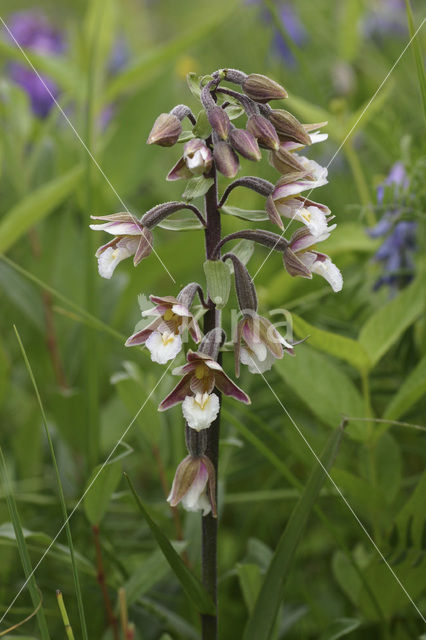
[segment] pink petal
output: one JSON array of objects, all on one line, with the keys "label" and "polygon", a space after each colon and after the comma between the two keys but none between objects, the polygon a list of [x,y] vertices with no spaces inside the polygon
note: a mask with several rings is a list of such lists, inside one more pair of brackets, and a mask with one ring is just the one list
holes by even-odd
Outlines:
[{"label": "pink petal", "polygon": [[152,322],[146,327],[144,329],[133,334],[125,341],[125,346],[135,346],[140,345],[145,343],[151,333],[157,329],[159,322],[158,318]]},{"label": "pink petal", "polygon": [[226,395],[234,397],[237,400],[246,404],[250,404],[251,402],[249,396],[241,389],[222,371],[222,372],[215,374],[215,383],[216,387]]},{"label": "pink petal", "polygon": [[171,392],[160,404],[158,408],[159,411],[164,411],[178,404],[184,400],[187,395],[191,395],[190,386],[190,382],[193,374],[188,374],[182,378],[182,379]]}]

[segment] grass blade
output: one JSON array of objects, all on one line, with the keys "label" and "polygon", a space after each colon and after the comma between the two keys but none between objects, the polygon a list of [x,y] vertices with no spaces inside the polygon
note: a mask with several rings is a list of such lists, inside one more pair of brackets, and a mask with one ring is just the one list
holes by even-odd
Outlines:
[{"label": "grass blade", "polygon": [[72,628],[69,620],[68,615],[63,598],[62,592],[59,590],[56,591],[58,605],[64,625],[66,632],[68,640],[75,640]]},{"label": "grass blade", "polygon": [[171,568],[180,582],[186,594],[200,613],[214,615],[215,609],[214,604],[201,583],[189,569],[174,549],[165,535],[152,519],[137,494],[129,477],[124,474],[138,506],[152,533]]},{"label": "grass blade", "polygon": [[326,477],[326,472],[332,465],[338,449],[343,430],[342,426],[332,432],[321,457],[321,462],[317,462],[283,532],[270,564],[255,604],[253,612],[248,621],[244,635],[244,640],[268,640],[275,621],[278,608],[282,600],[284,585],[298,545],[302,537],[306,524]]},{"label": "grass blade", "polygon": [[48,442],[54,468],[63,518],[64,520],[71,561],[72,570],[77,600],[83,639],[88,640],[87,630],[84,612],[84,608],[79,578],[76,563],[72,538],[70,526],[69,526],[67,509],[60,476],[52,440],[49,432],[46,415],[36,381],[28,358],[23,344],[16,326],[14,326],[15,333],[20,347],[25,364],[33,386],[37,399],[41,413],[46,435]]},{"label": "grass blade", "polygon": [[31,562],[20,519],[7,471],[6,462],[4,457],[2,448],[0,446],[0,455],[2,466],[4,479],[6,499],[15,534],[18,550],[31,598],[33,606],[36,611],[36,616],[38,625],[42,640],[50,640],[50,637],[44,612],[42,607],[39,607],[41,593],[37,585],[35,577],[33,573]]},{"label": "grass blade", "polygon": [[[423,62],[421,49],[418,37],[414,37],[416,32],[414,25],[414,21],[411,6],[409,0],[405,0],[406,4],[407,21],[409,29],[410,37],[412,40],[411,46],[412,48],[416,66],[420,91],[425,117],[426,119],[426,79]],[[424,19],[421,25],[423,25]]]}]

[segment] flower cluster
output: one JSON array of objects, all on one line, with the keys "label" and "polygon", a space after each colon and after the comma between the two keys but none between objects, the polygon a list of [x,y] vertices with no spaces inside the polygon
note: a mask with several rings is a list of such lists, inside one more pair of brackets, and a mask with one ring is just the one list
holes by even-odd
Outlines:
[{"label": "flower cluster", "polygon": [[400,162],[395,162],[384,182],[377,188],[377,201],[379,206],[385,209],[384,213],[376,226],[367,231],[372,238],[383,238],[383,242],[373,257],[374,261],[381,263],[383,270],[375,285],[376,290],[385,285],[389,287],[392,295],[403,288],[412,280],[414,272],[414,265],[413,254],[416,249],[416,240],[417,222],[406,218],[411,209],[409,199],[409,180],[404,165]]},{"label": "flower cluster", "polygon": [[[324,277],[336,292],[342,288],[342,274],[326,254],[315,249],[336,227],[328,206],[308,198],[312,190],[327,183],[327,169],[300,153],[304,148],[328,138],[320,130],[327,123],[301,124],[288,110],[271,108],[269,101],[286,99],[287,91],[274,80],[259,74],[249,74],[233,69],[222,69],[200,79],[198,87],[190,77],[193,92],[200,100],[202,109],[196,118],[189,107],[182,104],[158,116],[148,136],[147,143],[167,147],[183,144],[182,152],[167,176],[167,180],[191,180],[196,193],[205,194],[205,212],[187,201],[165,202],[154,207],[138,219],[129,212],[93,217],[105,222],[90,227],[112,234],[112,240],[97,250],[99,274],[109,279],[122,259],[132,257],[135,266],[153,251],[153,229],[160,224],[167,227],[166,218],[184,209],[195,218],[195,226],[205,231],[206,267],[221,263],[218,277],[207,281],[207,292],[196,282],[188,284],[177,295],[149,296],[154,306],[141,314],[150,319],[147,325],[138,328],[127,340],[126,346],[147,346],[153,361],[162,364],[175,359],[182,349],[188,333],[199,350],[187,349],[185,364],[172,370],[181,380],[159,405],[160,412],[180,404],[186,425],[186,442],[189,454],[178,467],[168,502],[174,507],[180,502],[187,509],[216,515],[216,483],[217,459],[207,457],[217,449],[218,423],[222,394],[246,404],[250,404],[250,397],[226,374],[221,361],[221,350],[226,338],[221,326],[214,285],[218,278],[233,279],[241,317],[232,340],[237,378],[242,364],[253,374],[262,374],[287,353],[294,355],[294,344],[283,338],[271,322],[259,314],[257,296],[253,281],[244,262],[232,249],[222,254],[223,245],[238,239],[246,239],[281,254],[284,266],[289,275],[310,278],[315,274]],[[264,229],[244,229],[222,237],[220,219],[229,212],[225,204],[230,193],[239,186],[250,189],[265,197],[265,219],[280,229],[280,234]],[[255,176],[239,177],[228,185],[218,201],[218,174],[233,179],[240,169],[240,157],[255,163],[262,159],[262,150],[266,150],[270,163],[280,174],[276,184]],[[204,337],[198,325],[197,315],[191,308],[197,294],[204,317]],[[289,239],[285,238],[284,221],[299,225]],[[191,131],[183,130],[184,120],[190,121]],[[228,301],[221,299],[221,309]],[[227,84],[239,86],[238,91]]]}]

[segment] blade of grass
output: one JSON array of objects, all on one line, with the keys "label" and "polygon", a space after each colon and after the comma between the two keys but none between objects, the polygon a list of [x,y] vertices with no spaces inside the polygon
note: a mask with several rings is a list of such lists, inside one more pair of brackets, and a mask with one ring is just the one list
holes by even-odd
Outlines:
[{"label": "blade of grass", "polygon": [[[30,613],[27,617],[5,630],[1,632],[0,633],[0,637],[3,637],[7,635],[9,636],[10,632],[15,630],[19,628],[34,617],[42,606],[42,598],[40,593],[40,600],[38,605],[36,609]],[[12,636],[9,637],[12,638]]]},{"label": "blade of grass", "polygon": [[46,283],[33,274],[28,271],[3,254],[0,254],[0,259],[10,266],[16,271],[35,284],[65,304],[82,317],[76,319],[81,322],[85,322],[90,325],[111,335],[122,342],[126,341],[126,336],[117,331],[99,319]]},{"label": "blade of grass", "polygon": [[326,477],[326,473],[331,467],[337,454],[338,449],[343,431],[342,425],[331,434],[320,458],[321,462],[317,462],[283,532],[266,574],[251,615],[246,626],[244,634],[244,640],[268,640],[275,621],[276,615],[283,596],[285,582],[309,517]]},{"label": "blade of grass", "polygon": [[124,474],[135,500],[157,543],[163,553],[171,568],[180,582],[185,592],[199,612],[213,615],[215,610],[214,604],[201,583],[185,564],[181,558],[174,549],[165,535],[152,519],[138,496],[130,479],[127,474]]},{"label": "blade of grass", "polygon": [[35,392],[40,410],[45,431],[49,446],[55,473],[62,514],[64,520],[71,561],[72,570],[82,633],[84,640],[88,640],[87,629],[85,618],[81,588],[77,569],[71,532],[68,519],[68,514],[60,475],[53,444],[48,427],[46,415],[37,384],[24,346],[16,326],[13,327],[19,344],[24,361]]},{"label": "blade of grass", "polygon": [[40,594],[32,568],[30,557],[23,532],[19,514],[7,471],[6,462],[4,457],[2,448],[0,446],[0,457],[1,461],[5,486],[6,500],[14,530],[19,554],[26,579],[28,582],[28,587],[34,609],[37,610],[36,616],[38,625],[42,640],[50,640],[50,637],[43,608],[39,608]]},{"label": "blade of grass", "polygon": [[69,620],[68,615],[63,598],[62,592],[58,589],[56,593],[58,605],[64,625],[66,632],[68,640],[75,640],[72,628]]},{"label": "blade of grass", "polygon": [[[414,36],[415,32],[414,21],[410,1],[411,0],[405,0],[406,6],[407,19],[410,36],[412,39],[411,47],[412,47],[418,78],[420,91],[425,117],[426,119],[426,76],[424,68],[420,43],[418,38]],[[422,23],[423,26],[424,19]]]}]

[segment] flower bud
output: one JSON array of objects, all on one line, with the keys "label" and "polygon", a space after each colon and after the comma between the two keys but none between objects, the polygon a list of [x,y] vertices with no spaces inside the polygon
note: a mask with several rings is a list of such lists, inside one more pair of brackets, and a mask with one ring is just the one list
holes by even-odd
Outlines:
[{"label": "flower bud", "polygon": [[224,109],[223,109],[217,105],[207,110],[207,115],[209,122],[213,129],[218,135],[222,140],[227,140],[230,128],[230,122],[229,118]]},{"label": "flower bud", "polygon": [[187,167],[191,172],[194,175],[198,176],[210,170],[213,160],[212,152],[207,146],[204,140],[196,138],[189,141],[185,144],[183,156]]},{"label": "flower bud", "polygon": [[258,102],[264,103],[274,99],[284,99],[288,97],[288,95],[284,88],[276,82],[266,76],[259,74],[251,74],[243,81],[242,86],[244,93],[252,99]]},{"label": "flower bud", "polygon": [[147,139],[147,144],[156,144],[165,147],[171,147],[176,143],[182,131],[182,126],[178,117],[170,113],[162,113],[157,118]]},{"label": "flower bud", "polygon": [[234,253],[228,253],[222,258],[224,262],[227,259],[231,259],[234,267],[235,286],[240,309],[245,313],[248,311],[256,312],[258,304],[256,290],[254,284],[246,267]]},{"label": "flower bud", "polygon": [[301,123],[290,113],[284,110],[272,110],[268,116],[270,121],[275,128],[279,136],[284,138],[287,140],[292,140],[308,146],[311,142],[310,137]]},{"label": "flower bud", "polygon": [[214,145],[213,155],[216,167],[224,175],[229,178],[233,178],[237,174],[239,167],[239,162],[238,157],[230,145],[224,141],[220,141]]},{"label": "flower bud", "polygon": [[289,246],[283,251],[283,257],[284,265],[288,273],[292,276],[299,276],[311,279],[312,275],[308,267],[303,264],[303,263],[296,254]]},{"label": "flower bud", "polygon": [[272,194],[267,197],[265,205],[265,209],[270,221],[278,226],[279,228],[284,229],[284,226],[280,215],[278,211],[273,198]]},{"label": "flower bud", "polygon": [[280,144],[277,132],[272,124],[264,117],[258,114],[254,114],[249,117],[247,124],[247,130],[257,139],[260,146],[266,148],[275,150],[279,149]]},{"label": "flower bud", "polygon": [[271,155],[271,163],[280,173],[285,174],[289,172],[303,172],[305,169],[304,165],[299,161],[297,155],[288,151],[281,146],[277,151],[273,151]]},{"label": "flower bud", "polygon": [[262,156],[256,139],[248,130],[233,128],[229,135],[229,141],[235,150],[239,152],[244,157],[250,160],[259,161]]}]

